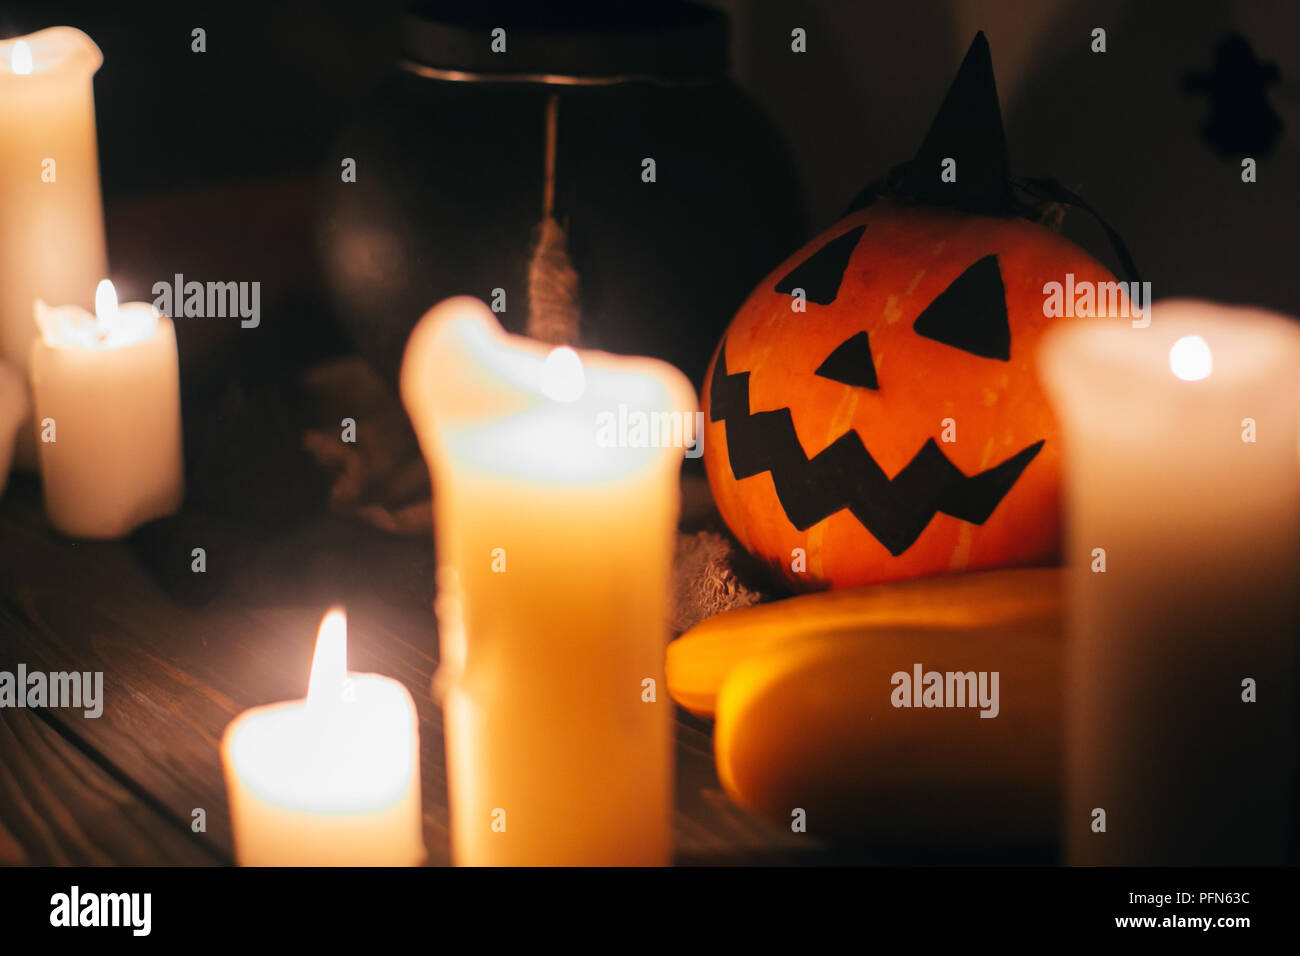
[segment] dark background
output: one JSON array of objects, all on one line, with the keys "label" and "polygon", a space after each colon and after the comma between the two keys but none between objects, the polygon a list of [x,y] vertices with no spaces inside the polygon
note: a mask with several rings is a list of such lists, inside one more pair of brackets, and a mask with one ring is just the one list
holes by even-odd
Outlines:
[{"label": "dark background", "polygon": [[[975,30],[985,29],[991,43],[1014,172],[1053,177],[1084,195],[1124,236],[1156,296],[1196,295],[1300,313],[1300,272],[1295,266],[1300,170],[1300,5],[1220,0],[1128,3],[1111,0],[923,0],[905,3],[716,1],[733,17],[732,75],[778,126],[798,167],[803,189],[806,236],[830,226],[860,187],[915,150]],[[0,37],[65,23],[84,29],[101,46],[106,60],[95,80],[100,152],[112,273],[124,296],[148,298],[151,283],[175,273],[261,280],[268,333],[259,337],[260,348],[307,357],[345,349],[323,297],[310,233],[320,176],[338,169],[329,145],[344,121],[391,69],[396,54],[400,0],[304,0],[177,3],[19,0],[0,10]],[[1281,79],[1265,95],[1283,125],[1281,137],[1259,160],[1258,183],[1241,184],[1238,155],[1220,156],[1203,138],[1210,98],[1183,91],[1187,76],[1210,71],[1218,42],[1234,32],[1244,35],[1258,59],[1275,63]],[[238,329],[198,321],[180,328],[185,365],[221,351]],[[1075,214],[1066,229],[1104,259],[1105,247],[1094,227]],[[792,55],[788,36],[796,25],[808,30],[808,53]],[[1109,53],[1090,53],[1090,30],[1107,28]],[[190,53],[190,30],[207,29],[207,53]],[[252,360],[244,340],[239,361]]]}]

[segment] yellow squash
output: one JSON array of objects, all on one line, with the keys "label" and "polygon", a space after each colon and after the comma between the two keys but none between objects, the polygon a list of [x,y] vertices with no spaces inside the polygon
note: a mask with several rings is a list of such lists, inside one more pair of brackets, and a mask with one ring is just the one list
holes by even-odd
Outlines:
[{"label": "yellow squash", "polygon": [[[809,836],[848,838],[880,847],[1016,850],[1049,846],[1056,833],[1060,742],[1061,641],[1056,620],[1042,617],[995,626],[934,628],[866,628],[797,636],[769,642],[730,671],[718,696],[714,746],[719,778],[733,801],[787,826],[803,811]],[[926,699],[911,685],[919,667],[931,700],[955,705],[959,689],[976,687],[974,706],[914,706]],[[979,672],[985,675],[986,702],[992,700],[992,672],[998,673],[996,705],[979,703]],[[939,690],[928,672],[943,678]]]},{"label": "yellow squash", "polygon": [[667,647],[666,674],[669,692],[677,703],[700,716],[713,716],[718,691],[725,677],[738,663],[765,649],[770,642],[789,643],[800,637],[842,631],[866,632],[882,628],[943,628],[970,630],[1037,621],[1055,627],[1060,615],[1062,571],[1056,567],[957,574],[812,594],[722,613],[697,624]]}]

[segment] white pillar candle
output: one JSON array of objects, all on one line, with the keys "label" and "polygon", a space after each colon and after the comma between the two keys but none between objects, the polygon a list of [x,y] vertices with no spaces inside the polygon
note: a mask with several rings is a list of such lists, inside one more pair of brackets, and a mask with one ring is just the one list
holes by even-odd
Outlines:
[{"label": "white pillar candle", "polygon": [[697,427],[695,395],[684,375],[662,362],[559,349],[503,332],[488,308],[473,298],[447,299],[426,314],[410,335],[400,389],[433,476],[441,658],[437,681],[443,699],[454,863],[465,865],[661,865],[670,861],[673,806],[671,709],[663,678],[670,571],[679,501],[679,471],[684,446]]},{"label": "white pillar candle", "polygon": [[1281,863],[1288,849],[1295,756],[1297,591],[1300,560],[1300,327],[1274,314],[1188,301],[1157,302],[1149,328],[1102,321],[1063,323],[1046,338],[1041,354],[1044,378],[1064,428],[1070,609],[1066,671],[1066,751],[1065,850],[1070,863],[1183,865]]},{"label": "white pillar candle", "polygon": [[97,282],[108,273],[97,155],[92,77],[103,61],[98,47],[82,32],[70,27],[54,27],[26,36],[0,41],[0,357],[26,369],[35,332],[31,321],[33,301],[66,302],[89,307]]},{"label": "white pillar candle", "polygon": [[111,282],[101,282],[94,316],[76,306],[51,308],[38,301],[34,310],[41,336],[32,343],[30,368],[46,514],[55,528],[71,537],[110,538],[124,536],[142,523],[175,512],[183,499],[183,465],[177,344],[171,320],[146,303],[118,304]]},{"label": "white pillar candle", "polygon": [[402,683],[379,675],[347,672],[346,617],[336,608],[321,623],[306,699],[254,708],[236,718],[224,732],[221,749],[238,864],[246,866],[412,866],[424,862],[419,767],[418,718],[412,698]]}]

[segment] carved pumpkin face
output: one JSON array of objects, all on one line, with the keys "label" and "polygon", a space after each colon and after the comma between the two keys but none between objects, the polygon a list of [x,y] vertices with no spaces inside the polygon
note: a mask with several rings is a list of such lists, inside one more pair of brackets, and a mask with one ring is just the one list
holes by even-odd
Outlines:
[{"label": "carved pumpkin face", "polygon": [[797,590],[850,586],[937,573],[1052,561],[1059,548],[1060,453],[1057,428],[1035,374],[1034,355],[1041,332],[1054,320],[1043,316],[1044,285],[1074,273],[1075,282],[1115,282],[1104,266],[1067,240],[1024,219],[980,217],[942,209],[881,202],[853,214],[790,258],[754,291],[735,316],[706,376],[704,458],[713,495],[725,521],[746,548],[772,566]]}]

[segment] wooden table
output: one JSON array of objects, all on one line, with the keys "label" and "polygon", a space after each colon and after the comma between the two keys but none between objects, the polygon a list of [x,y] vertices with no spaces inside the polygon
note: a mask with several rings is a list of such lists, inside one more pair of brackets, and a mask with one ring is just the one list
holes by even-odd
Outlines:
[{"label": "wooden table", "polygon": [[[194,541],[172,540],[160,559],[189,575],[190,547],[206,547],[209,573],[222,580],[218,594],[178,597],[145,568],[160,561],[157,541],[72,542],[55,535],[43,518],[38,482],[30,475],[15,475],[0,505],[0,670],[103,671],[105,704],[101,718],[87,719],[79,709],[0,709],[0,864],[231,864],[234,855],[218,746],[229,720],[251,706],[303,696],[319,620],[327,606],[343,602],[349,613],[350,667],[399,678],[412,694],[419,709],[425,842],[432,865],[449,861],[447,797],[441,712],[429,694],[438,651],[433,617],[433,542],[386,536],[355,520],[323,516],[248,547],[231,547],[232,537],[216,524],[200,525]],[[824,862],[832,858],[805,835],[792,834],[752,818],[724,797],[714,773],[710,724],[677,711],[677,862],[687,864]],[[207,829],[195,832],[197,810],[203,810]]]}]

